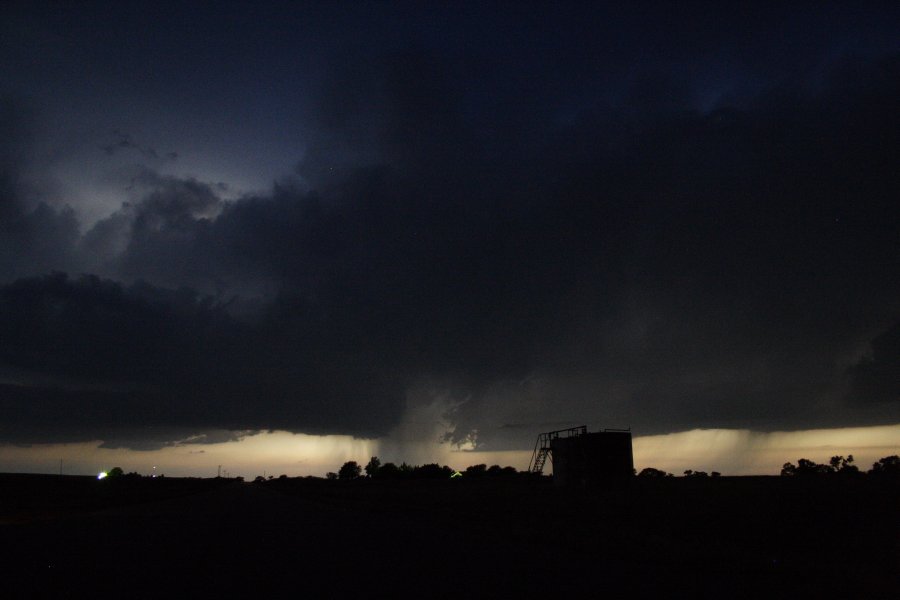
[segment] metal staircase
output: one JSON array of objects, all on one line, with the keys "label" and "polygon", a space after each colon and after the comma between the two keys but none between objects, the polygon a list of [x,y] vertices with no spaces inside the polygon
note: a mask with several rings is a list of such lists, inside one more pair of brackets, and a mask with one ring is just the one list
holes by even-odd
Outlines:
[{"label": "metal staircase", "polygon": [[550,455],[550,451],[549,447],[542,447],[535,450],[535,454],[533,455],[529,471],[531,472],[541,474],[547,459]]},{"label": "metal staircase", "polygon": [[552,460],[551,447],[552,440],[559,438],[574,437],[586,434],[586,425],[572,428],[542,433],[538,436],[528,470],[532,473],[541,474],[548,457]]}]

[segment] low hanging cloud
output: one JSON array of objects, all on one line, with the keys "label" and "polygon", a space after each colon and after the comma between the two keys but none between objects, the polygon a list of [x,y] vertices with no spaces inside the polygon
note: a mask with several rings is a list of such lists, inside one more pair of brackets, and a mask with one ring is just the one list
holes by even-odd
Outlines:
[{"label": "low hanging cloud", "polygon": [[0,436],[19,443],[104,439],[107,446],[153,447],[157,444],[219,439],[222,431],[267,429],[273,424],[289,429],[326,433],[350,432],[371,436],[384,432],[397,416],[390,403],[395,391],[381,373],[369,373],[348,361],[350,353],[330,353],[323,344],[309,349],[297,344],[303,334],[274,315],[249,324],[234,320],[211,297],[203,297],[185,289],[173,291],[142,284],[125,287],[111,281],[88,276],[73,280],[59,274],[40,278],[24,279],[0,288],[0,353],[7,381],[0,395],[5,420]]}]

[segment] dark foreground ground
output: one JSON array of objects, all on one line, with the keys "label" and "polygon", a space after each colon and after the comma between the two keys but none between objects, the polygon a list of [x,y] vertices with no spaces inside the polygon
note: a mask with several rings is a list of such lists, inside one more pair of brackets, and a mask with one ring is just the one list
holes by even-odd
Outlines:
[{"label": "dark foreground ground", "polygon": [[106,481],[72,477],[0,475],[0,532],[3,597],[231,597],[474,597],[519,598],[611,595],[638,597],[776,597],[895,598],[900,585],[900,497],[896,483],[868,479],[807,481],[779,477],[638,480],[619,490],[569,492],[553,488],[548,481],[501,479],[384,482],[289,479],[256,484],[219,480],[153,479]]}]

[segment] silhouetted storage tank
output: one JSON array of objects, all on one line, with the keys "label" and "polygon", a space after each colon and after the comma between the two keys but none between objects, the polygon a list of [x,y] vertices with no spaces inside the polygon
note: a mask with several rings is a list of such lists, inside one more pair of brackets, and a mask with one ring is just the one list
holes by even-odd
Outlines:
[{"label": "silhouetted storage tank", "polygon": [[626,481],[633,476],[633,460],[631,431],[608,430],[569,437],[558,437],[550,441],[553,469],[554,484],[564,486],[606,486]]}]

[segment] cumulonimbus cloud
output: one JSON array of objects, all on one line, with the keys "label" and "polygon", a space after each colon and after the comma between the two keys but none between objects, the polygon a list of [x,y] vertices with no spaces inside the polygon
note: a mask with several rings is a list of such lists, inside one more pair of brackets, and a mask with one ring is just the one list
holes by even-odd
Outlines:
[{"label": "cumulonimbus cloud", "polygon": [[[265,193],[225,202],[211,184],[147,172],[141,197],[80,236],[66,211],[17,209],[4,223],[38,223],[3,239],[7,282],[34,263],[39,273],[67,255],[66,272],[87,264],[104,277],[32,276],[3,285],[2,364],[30,376],[5,390],[10,427],[49,418],[46,407],[91,406],[107,434],[128,424],[202,431],[267,429],[380,435],[400,423],[406,393],[426,380],[453,402],[450,441],[477,440],[487,449],[522,446],[510,423],[586,422],[636,426],[649,433],[696,427],[810,427],[890,419],[890,407],[876,414],[846,398],[863,393],[894,402],[882,365],[891,357],[892,333],[874,339],[872,361],[858,362],[867,342],[896,323],[896,204],[900,181],[890,157],[899,146],[897,59],[841,65],[819,91],[770,89],[745,104],[706,112],[665,104],[639,114],[583,112],[563,125],[535,122],[533,134],[505,135],[516,123],[497,123],[497,138],[530,142],[497,150],[468,122],[453,73],[442,71],[441,63],[399,53],[384,60],[356,92],[372,102],[337,102],[322,120],[296,180]],[[69,435],[96,430],[73,415]]]}]

